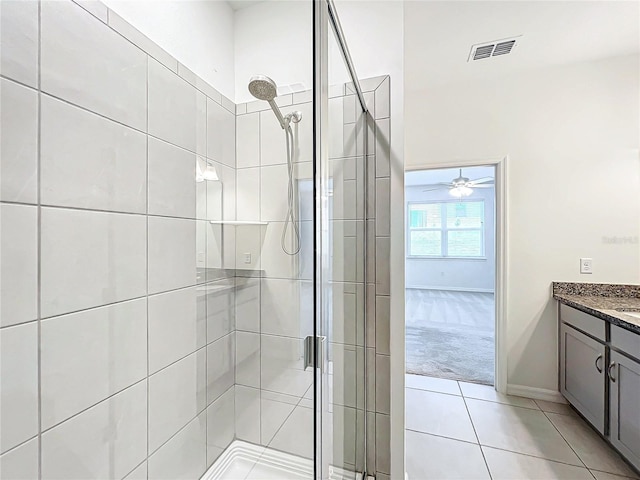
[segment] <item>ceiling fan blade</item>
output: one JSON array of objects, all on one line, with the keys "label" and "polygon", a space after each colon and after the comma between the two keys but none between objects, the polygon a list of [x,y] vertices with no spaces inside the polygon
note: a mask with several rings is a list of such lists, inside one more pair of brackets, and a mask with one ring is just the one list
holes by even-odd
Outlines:
[{"label": "ceiling fan blade", "polygon": [[444,185],[442,185],[433,187],[434,188],[424,189],[423,188],[422,192],[426,192],[439,190],[443,190],[449,188],[451,188],[451,186],[442,184]]},{"label": "ceiling fan blade", "polygon": [[473,185],[469,185],[469,187],[473,189],[478,188],[493,188],[496,186],[492,183],[490,184],[484,183],[486,184]]},{"label": "ceiling fan blade", "polygon": [[[433,187],[429,191],[432,190],[447,188],[451,188],[455,185],[449,182],[441,182],[437,183],[431,184],[426,184],[422,186],[429,187]],[[427,191],[429,190],[424,190],[422,191]]]},{"label": "ceiling fan blade", "polygon": [[491,182],[494,182],[494,177],[483,177],[481,178],[475,179],[470,181],[469,183],[470,185],[474,185]]}]

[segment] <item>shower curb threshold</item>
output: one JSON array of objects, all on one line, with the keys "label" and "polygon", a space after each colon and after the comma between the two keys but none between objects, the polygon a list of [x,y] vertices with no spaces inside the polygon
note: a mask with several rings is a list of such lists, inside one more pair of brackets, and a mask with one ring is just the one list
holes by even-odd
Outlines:
[{"label": "shower curb threshold", "polygon": [[[309,479],[314,477],[314,466],[312,460],[239,440],[234,440],[204,474],[200,480],[230,480],[261,478]],[[360,480],[362,475],[337,467],[331,467],[329,480]]]}]

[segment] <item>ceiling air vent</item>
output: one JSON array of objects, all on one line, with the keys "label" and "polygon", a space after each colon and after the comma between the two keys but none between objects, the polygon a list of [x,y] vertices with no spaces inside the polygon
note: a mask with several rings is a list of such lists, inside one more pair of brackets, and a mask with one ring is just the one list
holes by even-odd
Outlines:
[{"label": "ceiling air vent", "polygon": [[497,43],[493,51],[492,56],[504,55],[510,53],[512,49],[516,42],[515,40],[512,40],[508,41]]},{"label": "ceiling air vent", "polygon": [[469,56],[468,61],[472,61],[505,55],[511,53],[519,37],[513,37],[515,38],[506,39],[485,43],[473,45]]},{"label": "ceiling air vent", "polygon": [[486,45],[476,48],[474,53],[473,56],[473,60],[476,60],[490,57],[491,56],[495,46],[494,44],[489,44],[491,45]]}]

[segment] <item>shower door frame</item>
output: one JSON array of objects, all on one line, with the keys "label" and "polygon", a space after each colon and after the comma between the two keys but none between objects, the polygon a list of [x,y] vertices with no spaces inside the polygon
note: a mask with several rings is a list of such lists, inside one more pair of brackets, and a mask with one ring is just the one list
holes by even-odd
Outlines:
[{"label": "shower door frame", "polygon": [[[365,119],[368,114],[368,109],[364,97],[342,29],[333,0],[313,0],[313,171],[313,198],[314,220],[313,224],[314,250],[314,319],[313,332],[314,338],[312,355],[314,360],[314,478],[318,480],[329,479],[330,467],[324,458],[331,458],[327,451],[333,447],[332,438],[327,438],[324,434],[328,429],[326,424],[327,418],[325,414],[328,403],[324,397],[323,385],[327,382],[328,369],[326,367],[328,342],[320,341],[327,333],[323,325],[324,311],[324,274],[329,266],[327,238],[323,236],[326,231],[327,217],[324,202],[327,196],[323,189],[329,185],[328,174],[324,166],[328,165],[329,154],[328,147],[329,123],[328,119],[329,79],[328,73],[329,67],[329,25],[333,31]],[[366,476],[367,445],[367,411],[365,402],[364,429],[363,472]],[[366,243],[367,235],[365,230],[363,252],[368,252]],[[365,258],[364,265],[364,277],[366,282],[367,275]],[[366,305],[365,301],[363,318],[367,318]],[[364,144],[365,150],[369,144],[365,136]],[[367,175],[365,169],[365,189]],[[365,152],[366,159],[369,152]],[[365,215],[365,229],[367,224]],[[366,352],[366,338],[364,346]]]}]

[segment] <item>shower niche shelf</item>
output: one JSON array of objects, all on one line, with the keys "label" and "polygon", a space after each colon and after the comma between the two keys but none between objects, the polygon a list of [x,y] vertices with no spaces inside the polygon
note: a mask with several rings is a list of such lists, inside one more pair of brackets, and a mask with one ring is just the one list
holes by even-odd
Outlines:
[{"label": "shower niche shelf", "polygon": [[265,221],[239,221],[227,220],[224,220],[220,221],[210,221],[211,224],[220,225],[226,225],[239,226],[248,225],[246,226],[255,225],[268,225],[269,222]]}]

